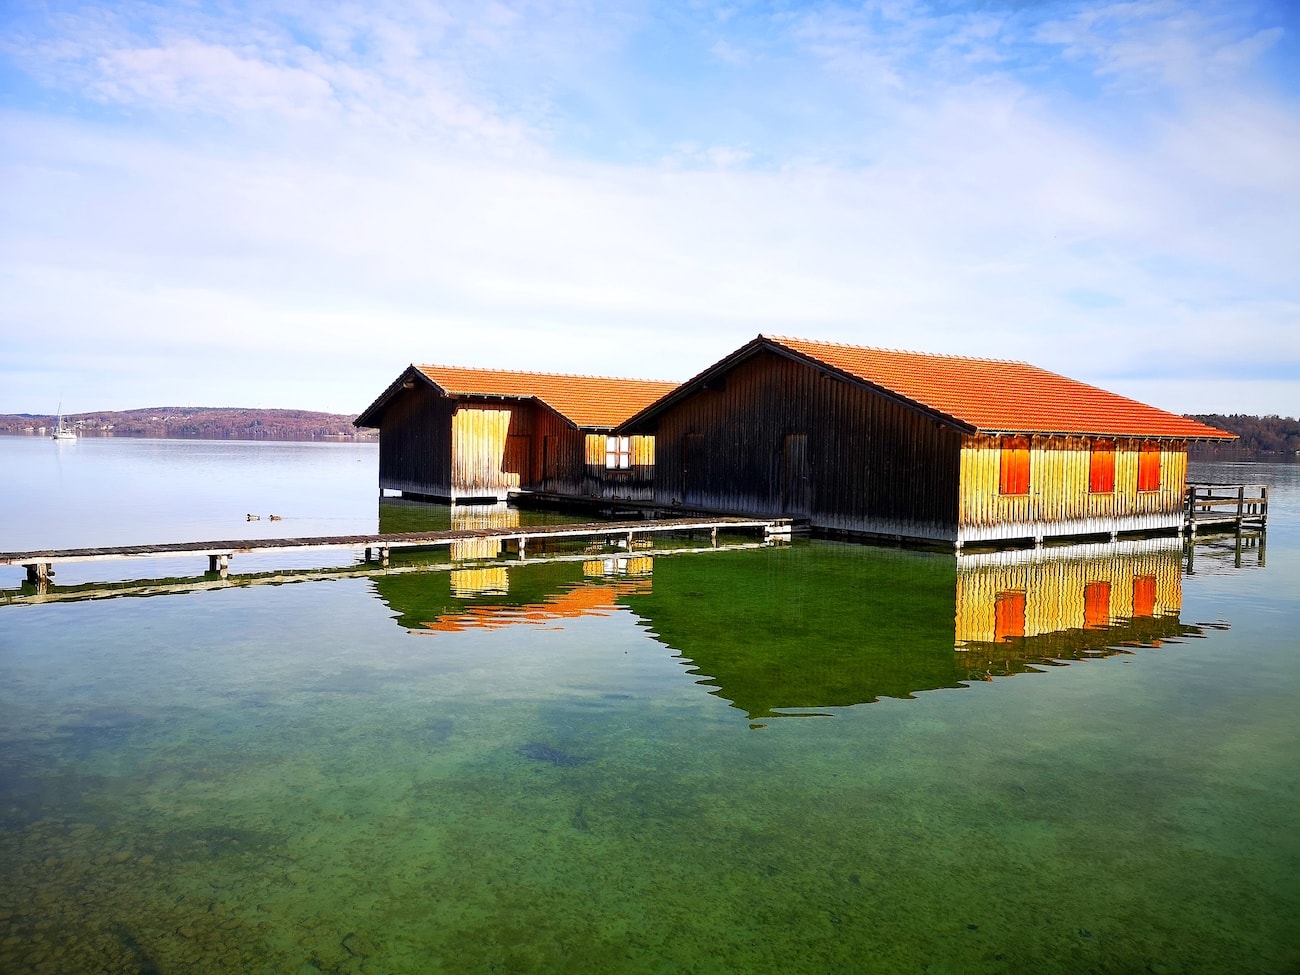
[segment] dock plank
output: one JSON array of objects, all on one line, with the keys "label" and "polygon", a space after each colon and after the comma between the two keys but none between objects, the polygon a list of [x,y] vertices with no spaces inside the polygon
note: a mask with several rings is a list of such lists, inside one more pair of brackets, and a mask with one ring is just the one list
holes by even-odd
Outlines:
[{"label": "dock plank", "polygon": [[762,530],[766,533],[788,530],[789,519],[712,518],[708,519],[669,519],[658,521],[634,521],[448,530],[425,532],[382,533],[329,536],[216,540],[0,552],[0,565],[20,565],[193,555],[213,556],[294,550],[431,548],[474,539],[535,540],[663,533],[708,530]]}]

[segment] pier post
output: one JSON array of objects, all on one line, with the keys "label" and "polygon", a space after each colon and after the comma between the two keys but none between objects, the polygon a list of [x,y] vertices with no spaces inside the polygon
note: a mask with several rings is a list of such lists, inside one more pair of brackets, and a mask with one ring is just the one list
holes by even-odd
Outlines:
[{"label": "pier post", "polygon": [[527,540],[526,536],[519,536],[517,543],[517,555],[518,559],[522,560],[526,558],[526,554]]},{"label": "pier post", "polygon": [[218,573],[222,580],[228,578],[229,563],[231,556],[228,554],[220,553],[218,554],[209,554],[209,573]]},{"label": "pier post", "polygon": [[54,574],[52,563],[34,563],[25,565],[26,573],[26,582],[36,587],[39,594],[43,594],[47,591],[50,579]]},{"label": "pier post", "polygon": [[389,567],[390,551],[388,547],[384,546],[379,549],[379,557],[381,566],[385,569]]}]

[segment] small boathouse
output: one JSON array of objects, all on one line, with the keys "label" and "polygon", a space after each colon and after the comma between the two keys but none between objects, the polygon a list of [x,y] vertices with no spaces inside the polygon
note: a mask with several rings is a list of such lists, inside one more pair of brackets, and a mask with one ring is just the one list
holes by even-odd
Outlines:
[{"label": "small boathouse", "polygon": [[379,487],[411,498],[463,504],[499,502],[518,492],[533,492],[577,499],[651,500],[655,464],[655,446],[652,434],[616,434],[615,429],[627,418],[677,387],[667,382],[429,365],[411,365],[353,422],[357,427],[379,428]]}]

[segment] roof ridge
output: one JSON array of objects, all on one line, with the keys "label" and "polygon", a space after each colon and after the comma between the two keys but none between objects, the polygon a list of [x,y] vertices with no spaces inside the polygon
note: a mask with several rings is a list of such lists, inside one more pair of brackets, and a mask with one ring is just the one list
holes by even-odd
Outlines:
[{"label": "roof ridge", "polygon": [[1024,360],[979,356],[968,356],[949,353],[938,353],[879,346],[867,346],[850,343],[760,333],[759,338],[782,344],[792,342],[845,349],[852,349],[870,352],[881,352],[921,357],[1018,365],[1026,366],[1046,372],[1051,372]]},{"label": "roof ridge", "polygon": [[488,367],[462,366],[431,363],[411,363],[416,369],[443,369],[486,374],[507,374],[521,376],[536,376],[549,378],[590,379],[623,382],[649,383],[676,386],[680,384],[671,380],[652,379],[580,373],[566,373],[521,369],[508,369]]}]

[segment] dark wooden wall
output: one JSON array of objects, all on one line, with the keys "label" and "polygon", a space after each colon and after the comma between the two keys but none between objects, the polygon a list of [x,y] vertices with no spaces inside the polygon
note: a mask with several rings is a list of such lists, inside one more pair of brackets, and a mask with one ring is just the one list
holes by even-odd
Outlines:
[{"label": "dark wooden wall", "polygon": [[633,437],[633,467],[610,472],[605,469],[605,435],[579,430],[548,409],[527,401],[481,398],[458,400],[442,396],[418,382],[415,388],[401,392],[385,410],[380,431],[380,488],[415,496],[452,500],[505,498],[510,491],[533,490],[580,498],[651,500],[654,471],[653,437]]},{"label": "dark wooden wall", "polygon": [[630,464],[628,468],[606,469],[606,445],[609,434],[588,432],[585,437],[584,479],[578,493],[583,496],[600,498],[607,501],[628,500],[651,502],[653,498],[655,471],[655,441],[653,436],[635,435],[629,437]]},{"label": "dark wooden wall", "polygon": [[961,454],[961,434],[861,386],[771,352],[760,352],[659,417],[656,428],[656,503],[757,514],[806,516],[819,528],[949,540],[955,538]]},{"label": "dark wooden wall", "polygon": [[449,497],[451,486],[451,418],[455,404],[423,384],[417,383],[416,387],[397,396],[384,412],[380,428],[379,488],[437,497]]}]

